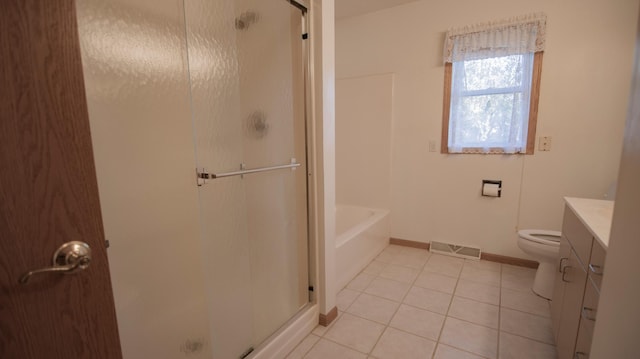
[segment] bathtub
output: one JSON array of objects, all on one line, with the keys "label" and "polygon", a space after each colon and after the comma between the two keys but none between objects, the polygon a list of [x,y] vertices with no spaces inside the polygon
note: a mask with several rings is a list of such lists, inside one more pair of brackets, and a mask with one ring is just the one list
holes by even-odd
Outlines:
[{"label": "bathtub", "polygon": [[345,205],[336,205],[336,271],[337,289],[341,289],[345,286],[372,260],[388,245],[390,234],[389,211],[385,210]]}]

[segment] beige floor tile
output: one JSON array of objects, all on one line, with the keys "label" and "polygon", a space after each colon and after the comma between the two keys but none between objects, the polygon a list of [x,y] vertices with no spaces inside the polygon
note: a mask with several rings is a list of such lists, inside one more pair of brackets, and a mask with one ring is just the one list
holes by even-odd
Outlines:
[{"label": "beige floor tile", "polygon": [[497,358],[498,334],[497,330],[459,320],[451,317],[447,317],[440,340],[440,342],[478,355],[493,359]]},{"label": "beige floor tile", "polygon": [[[324,336],[333,323],[331,323],[330,326],[324,327],[326,326],[318,325],[316,326],[312,332],[312,334],[316,335],[321,337]],[[335,323],[335,320],[334,321]]]},{"label": "beige floor tile", "polygon": [[313,345],[317,343],[320,337],[313,334],[309,334],[300,344],[298,344],[294,350],[286,356],[286,359],[302,359],[307,352],[311,349]]},{"label": "beige floor tile", "polygon": [[505,308],[502,308],[500,318],[500,330],[502,331],[532,339],[553,345],[555,344],[552,327],[551,319],[530,314]]},{"label": "beige floor tile", "polygon": [[376,278],[376,276],[369,274],[365,273],[361,273],[358,275],[352,280],[348,283],[346,287],[353,290],[362,291]]},{"label": "beige floor tile", "polygon": [[536,271],[532,269],[519,267],[514,267],[523,269],[509,269],[503,270],[502,275],[501,283],[502,287],[514,290],[525,291],[531,291],[532,286],[534,281]]},{"label": "beige floor tile", "polygon": [[445,319],[446,318],[442,315],[403,304],[398,309],[390,323],[389,326],[429,339],[437,341]]},{"label": "beige floor tile", "polygon": [[[422,269],[429,257],[429,253],[425,250],[421,250],[426,253],[414,252],[404,252],[395,256],[389,263],[416,269]],[[408,249],[413,249],[412,247]],[[419,251],[419,249],[415,249]]]},{"label": "beige floor tile", "polygon": [[376,260],[387,263],[389,263],[397,256],[401,254],[403,249],[401,246],[393,245],[388,245],[376,258]]},{"label": "beige floor tile", "polygon": [[530,292],[532,288],[534,282],[534,278],[510,278],[508,274],[503,274],[501,283],[503,288],[514,290]]},{"label": "beige floor tile", "polygon": [[500,332],[500,347],[499,351],[500,359],[553,359],[557,358],[556,349],[554,346],[542,343],[518,336],[503,332]]},{"label": "beige floor tile", "polygon": [[419,273],[419,271],[413,268],[391,264],[389,264],[385,269],[380,272],[379,276],[385,278],[395,280],[400,282],[409,284],[413,282]]},{"label": "beige floor tile", "polygon": [[433,359],[483,359],[483,358],[474,354],[467,352],[439,343],[438,345]]},{"label": "beige floor tile", "polygon": [[368,264],[362,272],[368,274],[376,276],[388,265],[388,263],[382,262],[375,260],[374,260]]},{"label": "beige floor tile", "polygon": [[424,250],[391,244],[337,295],[338,318],[327,328],[318,326],[285,359],[309,358],[314,359],[362,359],[410,358],[439,359],[483,359],[487,358],[550,359],[556,358],[550,321],[549,301],[535,295],[530,289],[535,273],[533,269],[482,261],[475,261],[430,253]]},{"label": "beige floor tile", "polygon": [[550,310],[548,301],[536,295],[532,292],[515,291],[504,287],[501,291],[501,306],[507,308],[513,309],[545,317],[550,317]]},{"label": "beige floor tile", "polygon": [[388,299],[400,302],[407,292],[410,286],[409,284],[403,283],[396,281],[384,278],[375,278],[364,291],[367,293]]},{"label": "beige floor tile", "polygon": [[367,319],[384,324],[388,324],[400,304],[397,302],[364,293],[362,293],[353,303],[346,312]]},{"label": "beige floor tile", "polygon": [[373,350],[372,355],[377,358],[382,359],[396,359],[400,358],[407,359],[416,359],[431,358],[436,345],[436,342],[391,328],[387,328]]},{"label": "beige floor tile", "polygon": [[430,254],[428,250],[419,248],[409,247],[403,247],[402,252],[403,254],[418,255],[428,257]]},{"label": "beige floor tile", "polygon": [[534,275],[537,269],[520,266],[511,265],[507,264],[503,264],[502,267],[502,272],[505,273],[510,273],[523,275],[525,276],[529,276]]},{"label": "beige floor tile", "polygon": [[356,299],[361,293],[361,292],[353,290],[348,288],[345,288],[339,292],[336,297],[336,304],[337,308],[341,311],[345,311]]},{"label": "beige floor tile", "polygon": [[425,270],[433,272],[439,273],[457,278],[460,274],[460,272],[464,264],[464,259],[441,255],[436,254],[432,254],[429,258],[425,266]]},{"label": "beige floor tile", "polygon": [[500,288],[498,287],[470,281],[462,279],[459,279],[456,289],[455,294],[457,296],[463,297],[486,303],[490,304],[499,305],[500,301]]},{"label": "beige floor tile", "polygon": [[396,245],[392,244],[390,244],[382,251],[392,254],[400,254],[404,252],[405,246]]},{"label": "beige floor tile", "polygon": [[338,310],[338,314],[336,318],[327,326],[317,325],[312,332],[312,334],[316,335],[321,337],[325,335],[328,330],[333,327],[339,318],[341,317],[344,312]]},{"label": "beige floor tile", "polygon": [[485,260],[481,260],[465,259],[465,263],[464,266],[478,269],[490,271],[499,272],[501,271],[501,263],[494,262]]},{"label": "beige floor tile", "polygon": [[455,278],[441,274],[427,271],[423,271],[418,277],[414,283],[414,285],[425,288],[439,291],[451,294],[454,293],[457,281],[457,278]]},{"label": "beige floor tile", "polygon": [[422,254],[403,254],[394,257],[390,263],[402,266],[416,269],[421,270],[424,265],[429,257]]},{"label": "beige floor tile", "polygon": [[480,269],[468,266],[465,266],[462,270],[460,278],[471,281],[488,285],[500,286],[501,282],[500,280],[501,276],[500,272],[493,271]]},{"label": "beige floor tile", "polygon": [[306,359],[326,359],[330,358],[351,359],[365,359],[366,355],[332,342],[325,339],[320,339],[313,347],[304,357]]},{"label": "beige floor tile", "polygon": [[404,300],[404,303],[423,309],[446,315],[447,310],[448,310],[452,295],[424,288],[414,286],[410,290]]},{"label": "beige floor tile", "polygon": [[494,305],[484,303],[460,297],[454,296],[447,315],[453,317],[477,324],[493,328],[498,329],[499,317],[499,307]]},{"label": "beige floor tile", "polygon": [[376,258],[376,260],[382,262],[386,263],[390,263],[394,258],[396,255],[396,254],[385,251],[382,251]]},{"label": "beige floor tile", "polygon": [[328,330],[324,337],[338,343],[362,352],[366,353],[370,352],[373,347],[384,330],[384,325],[354,316],[348,313],[344,313],[337,321],[334,326]]}]

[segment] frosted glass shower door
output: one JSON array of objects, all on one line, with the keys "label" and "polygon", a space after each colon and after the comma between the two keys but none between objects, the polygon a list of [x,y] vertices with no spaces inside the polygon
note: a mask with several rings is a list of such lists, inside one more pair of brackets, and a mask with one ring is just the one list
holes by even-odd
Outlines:
[{"label": "frosted glass shower door", "polygon": [[304,14],[302,9],[284,0],[185,0],[185,9],[194,130],[198,167],[205,168],[206,173],[217,174],[294,164],[299,166],[210,179],[199,188],[205,277],[209,290],[213,353],[215,358],[238,358],[268,338],[308,303],[308,258],[305,91]]}]

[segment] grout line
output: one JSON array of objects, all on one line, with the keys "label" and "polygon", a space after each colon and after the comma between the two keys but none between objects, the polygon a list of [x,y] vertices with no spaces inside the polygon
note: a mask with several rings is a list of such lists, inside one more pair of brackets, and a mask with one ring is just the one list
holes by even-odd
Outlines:
[{"label": "grout line", "polygon": [[[489,359],[489,358],[483,355],[471,352],[465,349],[460,348],[444,343],[443,343],[438,342],[438,347],[442,344],[442,345],[450,347],[456,350],[460,351],[473,355],[473,356],[485,359]],[[434,351],[434,358],[435,356],[435,352],[437,351],[437,347],[436,346],[436,351]]]},{"label": "grout line", "polygon": [[[420,273],[431,258],[431,253],[427,251],[429,255],[427,259],[423,265],[418,269],[418,274],[409,284],[409,286],[407,290],[404,294],[400,299],[399,303],[400,303],[394,312],[391,316],[389,322],[390,323],[397,313],[404,300],[410,291],[418,277]],[[378,344],[381,338],[389,327],[388,323],[383,330],[383,331],[377,339],[372,349],[372,352]],[[435,353],[435,349],[434,347],[434,351]],[[380,275],[377,276],[380,277]],[[391,280],[393,279],[388,279]]]},{"label": "grout line", "polygon": [[543,344],[555,347],[555,344],[551,344],[547,342],[544,342],[540,340],[524,336],[520,334],[513,333],[508,331],[500,331],[502,332],[511,335],[519,337],[527,340],[537,342],[535,343]]},{"label": "grout line", "polygon": [[303,352],[301,357],[303,358],[311,351],[313,347],[315,347],[317,343],[319,343],[322,339],[322,337],[315,335],[312,333],[311,333],[300,342],[292,351],[287,354],[287,356],[288,356],[295,351],[298,347],[300,345],[310,336],[312,335],[318,337],[318,338],[304,353]]},{"label": "grout line", "polygon": [[[365,267],[362,271],[360,271],[356,277],[364,273],[364,271],[369,264],[375,260],[385,264],[385,268],[381,269],[378,274],[369,274],[375,278],[370,282],[367,285],[363,290],[356,290],[345,286],[345,288],[359,292],[358,296],[354,300],[342,313],[347,313],[356,317],[376,323],[384,326],[384,328],[380,335],[379,335],[370,352],[364,354],[370,355],[371,351],[378,345],[380,339],[389,326],[388,323],[385,325],[367,318],[364,318],[354,314],[347,311],[357,300],[362,294],[366,294],[397,303],[399,305],[391,316],[389,322],[390,322],[397,312],[404,299],[413,285],[415,281],[424,267],[429,258],[425,262],[425,264],[421,265],[419,269],[417,268],[407,267],[401,266],[405,268],[410,268],[419,272],[414,279],[409,283],[405,283],[392,279],[379,276],[389,265],[393,265],[393,263],[381,261],[377,259],[379,255],[371,261]],[[377,278],[387,279],[399,283],[404,284],[408,284],[409,286],[406,293],[402,297],[399,302],[373,294],[365,292],[365,291],[371,284]],[[388,253],[392,257],[402,253]],[[321,338],[324,338],[324,334],[325,334],[330,330],[329,326]],[[332,325],[339,320],[337,318]],[[430,258],[430,253],[427,251],[427,252]],[[384,249],[386,249],[391,245],[389,245]],[[330,340],[328,337],[324,339]],[[381,253],[385,251],[383,250]]]},{"label": "grout line", "polygon": [[[463,265],[460,269],[458,276],[456,279],[456,283],[454,287],[453,292],[451,295],[451,298],[449,302],[449,305],[445,314],[444,315],[445,317],[439,332],[437,340],[437,344],[438,346],[441,342],[442,333],[443,333],[445,325],[446,325],[449,312],[460,280],[460,277],[462,273],[462,269],[464,268],[464,263]],[[436,356],[437,345],[433,353],[432,354],[432,359]]]},{"label": "grout line", "polygon": [[[330,338],[321,338],[323,339],[340,346],[359,353],[364,354],[368,356],[371,353],[369,352],[364,352],[335,341]],[[375,344],[374,347],[371,349],[375,348]]]},{"label": "grout line", "polygon": [[545,319],[551,320],[551,317],[548,317],[533,313],[528,312],[521,310],[508,307],[500,306],[500,308],[503,308],[508,310],[515,311],[521,313],[526,314],[540,318]]},{"label": "grout line", "polygon": [[[397,313],[404,300],[413,286],[418,277],[424,268],[424,267],[431,257],[431,253],[427,250],[428,257],[424,264],[421,265],[420,268],[407,267],[405,268],[410,268],[418,271],[418,273],[413,280],[409,283],[405,283],[393,280],[393,279],[382,277],[380,275],[384,269],[375,277],[377,278],[381,278],[393,281],[404,284],[408,284],[408,289],[400,299],[398,303],[399,305],[391,316],[388,324],[386,324],[384,330],[377,339],[373,347],[372,348],[372,352],[378,344],[381,338],[389,327],[389,324],[393,318]],[[393,257],[401,253],[391,254]],[[393,263],[388,262],[387,265],[393,265]],[[367,294],[375,296],[374,294],[367,293]],[[392,245],[390,244],[387,248]],[[396,328],[391,327],[395,330]],[[383,298],[388,300],[388,298]]]}]

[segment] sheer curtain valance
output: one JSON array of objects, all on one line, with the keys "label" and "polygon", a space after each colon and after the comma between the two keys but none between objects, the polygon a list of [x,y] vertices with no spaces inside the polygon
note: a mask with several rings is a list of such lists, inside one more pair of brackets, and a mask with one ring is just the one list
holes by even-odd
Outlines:
[{"label": "sheer curtain valance", "polygon": [[451,29],[447,32],[445,41],[443,58],[445,63],[452,63],[458,61],[474,60],[495,57],[539,52],[545,49],[546,15],[540,12],[508,19]]}]

